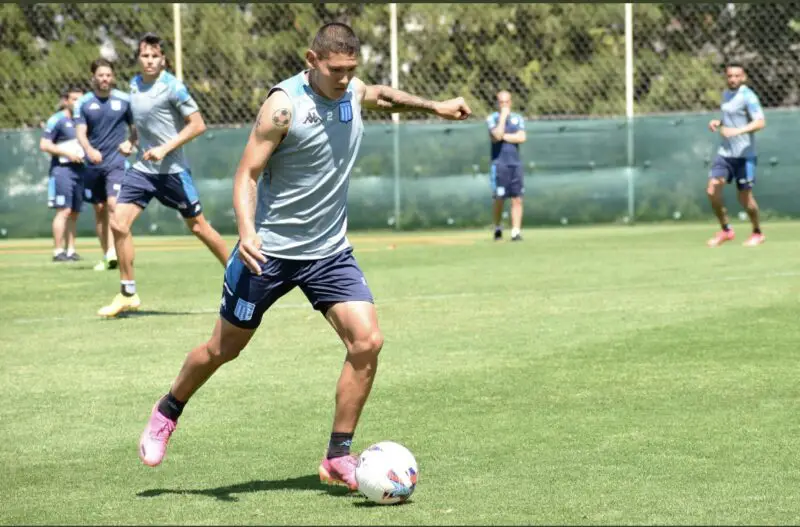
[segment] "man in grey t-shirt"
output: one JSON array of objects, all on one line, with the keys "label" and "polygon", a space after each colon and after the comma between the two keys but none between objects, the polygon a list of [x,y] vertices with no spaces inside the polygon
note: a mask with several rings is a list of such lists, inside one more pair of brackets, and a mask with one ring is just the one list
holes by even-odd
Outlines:
[{"label": "man in grey t-shirt", "polygon": [[744,242],[744,246],[757,246],[764,242],[765,238],[760,229],[759,210],[752,191],[755,181],[755,172],[757,160],[755,140],[755,132],[763,129],[766,124],[761,104],[756,94],[745,83],[747,79],[744,68],[738,64],[727,64],[726,71],[728,88],[723,92],[721,105],[722,119],[714,119],[708,124],[711,132],[720,133],[722,140],[715,159],[710,169],[707,191],[714,212],[721,225],[721,230],[707,242],[710,247],[716,247],[735,238],[734,232],[730,225],[723,199],[724,185],[735,181],[737,187],[739,202],[746,211],[751,221],[753,230],[751,236]]},{"label": "man in grey t-shirt", "polygon": [[134,248],[130,227],[153,197],[169,208],[178,210],[189,228],[211,251],[224,267],[227,261],[227,249],[220,235],[204,218],[199,197],[193,183],[189,167],[182,146],[205,132],[206,126],[196,103],[184,85],[164,69],[165,61],[162,40],[157,36],[148,32],[138,43],[138,60],[141,72],[131,80],[130,106],[139,142],[139,149],[136,162],[126,173],[121,185],[111,223],[121,276],[121,292],[115,296],[111,304],[100,309],[98,315],[111,318],[125,311],[138,309],[141,303],[136,291],[133,266]]}]

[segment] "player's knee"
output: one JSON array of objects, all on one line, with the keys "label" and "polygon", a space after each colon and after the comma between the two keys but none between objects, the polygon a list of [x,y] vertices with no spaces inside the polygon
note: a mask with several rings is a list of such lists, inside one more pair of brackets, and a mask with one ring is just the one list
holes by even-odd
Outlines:
[{"label": "player's knee", "polygon": [[130,227],[126,222],[122,221],[114,215],[111,215],[110,220],[110,227],[112,232],[115,237],[124,237],[130,234]]},{"label": "player's knee", "polygon": [[217,339],[211,339],[206,345],[206,350],[209,361],[218,366],[235,359],[240,355],[241,348],[224,345]]},{"label": "player's knee", "polygon": [[383,346],[384,340],[382,333],[377,329],[370,332],[364,333],[364,335],[354,340],[348,344],[348,355],[357,362],[372,363],[376,360]]},{"label": "player's knee", "polygon": [[205,227],[204,223],[195,218],[191,218],[187,220],[188,226],[193,235],[198,236],[203,235],[205,231]]}]

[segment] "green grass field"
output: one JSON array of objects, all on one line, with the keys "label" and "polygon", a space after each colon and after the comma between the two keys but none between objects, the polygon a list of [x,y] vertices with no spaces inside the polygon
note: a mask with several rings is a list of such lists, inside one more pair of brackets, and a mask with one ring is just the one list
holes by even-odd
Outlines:
[{"label": "green grass field", "polygon": [[221,369],[187,406],[164,463],[154,470],[140,464],[136,444],[155,400],[167,390],[187,351],[210,335],[220,297],[222,269],[194,238],[139,238],[136,263],[143,313],[118,320],[98,320],[93,314],[118,291],[118,274],[90,270],[99,252],[93,239],[79,240],[85,263],[52,265],[48,240],[2,241],[0,247],[3,281],[0,308],[1,524],[453,524],[797,524],[800,519],[798,441],[800,434],[800,334],[797,309],[800,286],[800,223],[768,224],[766,245],[753,249],[740,246],[748,229],[739,223],[737,241],[714,250],[704,247],[714,226],[680,225],[527,230],[524,244],[491,243],[489,231],[406,234],[358,234],[350,237],[377,301],[385,341],[377,381],[355,439],[357,450],[386,438],[406,444],[419,459],[420,481],[411,503],[381,508],[319,486],[316,470],[330,431],[334,387],[343,357],[343,346],[298,290],[279,301],[242,357]]}]

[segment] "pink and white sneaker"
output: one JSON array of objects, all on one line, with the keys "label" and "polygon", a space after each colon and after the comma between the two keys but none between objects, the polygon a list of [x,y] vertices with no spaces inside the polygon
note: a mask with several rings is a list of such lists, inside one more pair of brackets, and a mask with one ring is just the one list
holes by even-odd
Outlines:
[{"label": "pink and white sneaker", "polygon": [[153,409],[147,425],[141,436],[139,446],[139,456],[143,463],[149,466],[154,467],[161,463],[165,455],[168,442],[177,425],[176,421],[169,419],[158,411],[158,402]]},{"label": "pink and white sneaker", "polygon": [[729,229],[728,231],[722,230],[716,233],[712,239],[708,240],[707,245],[710,247],[716,247],[721,245],[727,241],[731,241],[735,238],[735,234],[733,229]]},{"label": "pink and white sneaker", "polygon": [[753,233],[743,244],[744,246],[749,247],[753,247],[762,244],[765,240],[765,236],[761,233]]},{"label": "pink and white sneaker", "polygon": [[355,470],[358,463],[358,459],[354,454],[340,457],[330,459],[324,458],[319,467],[319,471],[320,481],[325,484],[332,485],[342,485],[347,487],[351,491],[355,491],[359,488],[355,475]]}]

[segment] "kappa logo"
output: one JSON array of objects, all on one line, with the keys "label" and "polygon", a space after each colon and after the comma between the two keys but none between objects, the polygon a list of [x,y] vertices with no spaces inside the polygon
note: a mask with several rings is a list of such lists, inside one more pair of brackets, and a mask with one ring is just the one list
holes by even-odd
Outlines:
[{"label": "kappa logo", "polygon": [[100,108],[100,106],[95,102],[93,102],[89,107],[90,110],[96,110]]},{"label": "kappa logo", "polygon": [[313,110],[310,110],[307,116],[303,122],[303,124],[317,124],[322,122],[321,118],[316,111],[312,109]]}]

